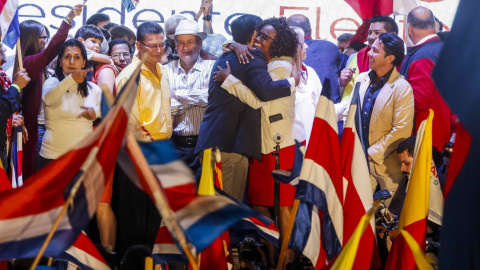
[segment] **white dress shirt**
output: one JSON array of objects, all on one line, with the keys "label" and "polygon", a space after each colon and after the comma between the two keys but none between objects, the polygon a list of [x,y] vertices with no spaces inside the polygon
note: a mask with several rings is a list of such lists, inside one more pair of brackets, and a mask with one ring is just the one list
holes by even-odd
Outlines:
[{"label": "white dress shirt", "polygon": [[204,60],[199,56],[197,61],[193,67],[187,72],[180,66],[180,60],[176,60],[169,63],[166,66],[168,73],[170,87],[171,105],[173,128],[173,134],[181,136],[190,136],[199,135],[200,125],[208,103],[208,95],[209,81],[213,66],[216,61],[210,60]]}]

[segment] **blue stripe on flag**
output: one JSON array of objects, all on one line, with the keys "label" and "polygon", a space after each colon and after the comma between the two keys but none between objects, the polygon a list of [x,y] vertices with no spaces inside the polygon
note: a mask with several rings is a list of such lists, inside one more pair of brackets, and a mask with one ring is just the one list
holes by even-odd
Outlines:
[{"label": "blue stripe on flag", "polygon": [[316,186],[309,182],[301,179],[297,187],[297,194],[304,194],[303,202],[304,201],[311,203],[317,207],[321,211],[323,215],[323,219],[321,220],[322,232],[322,243],[324,247],[329,261],[333,259],[336,255],[340,253],[341,249],[341,244],[338,238],[331,218],[328,209],[328,205],[324,191],[320,189]]},{"label": "blue stripe on flag", "polygon": [[17,10],[8,29],[3,41],[6,45],[12,49],[15,47],[17,41],[20,36],[19,23],[18,14],[18,10]]},{"label": "blue stripe on flag", "polygon": [[135,9],[135,7],[132,2],[132,0],[122,0],[123,5],[124,5],[128,12],[129,12]]},{"label": "blue stripe on flag", "polygon": [[154,264],[160,264],[176,262],[188,262],[188,259],[182,255],[180,254],[172,254],[164,253],[160,254],[156,253],[157,254],[152,254],[152,258],[154,262]]},{"label": "blue stripe on flag", "polygon": [[251,209],[245,209],[239,205],[235,204],[229,204],[204,216],[198,220],[190,227],[186,231],[186,235],[188,235],[190,241],[196,248],[199,253],[206,248],[226,230],[231,226],[238,222],[239,219],[252,216],[254,211]]},{"label": "blue stripe on flag", "polygon": [[150,166],[155,165],[160,165],[165,164],[179,160],[178,156],[172,142],[169,140],[160,140],[152,142],[138,142],[139,145],[147,161]]},{"label": "blue stripe on flag", "polygon": [[311,229],[312,209],[312,204],[301,201],[298,208],[297,212],[297,216],[295,218],[294,226],[292,229],[291,235],[289,243],[289,248],[302,251],[305,249]]},{"label": "blue stripe on flag", "polygon": [[[42,244],[43,244],[47,236],[46,234],[35,237],[29,238],[19,241],[8,242],[4,242],[0,244],[0,250],[1,258],[16,258],[20,253],[25,258],[31,257],[35,257],[38,253]],[[44,254],[46,256],[50,256],[57,255],[61,253],[65,250],[72,245],[76,238],[77,234],[70,230],[59,230],[61,231],[56,231]],[[39,247],[37,248],[31,248],[33,247]]]}]

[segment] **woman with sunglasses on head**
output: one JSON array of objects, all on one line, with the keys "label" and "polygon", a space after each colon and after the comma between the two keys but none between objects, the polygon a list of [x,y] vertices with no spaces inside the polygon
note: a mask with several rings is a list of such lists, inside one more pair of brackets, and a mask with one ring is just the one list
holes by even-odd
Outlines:
[{"label": "woman with sunglasses on head", "polygon": [[[80,4],[73,7],[62,22],[59,28],[46,47],[46,44],[49,38],[45,26],[37,21],[31,20],[24,21],[20,25],[20,41],[24,67],[30,76],[31,80],[23,91],[22,104],[25,127],[28,131],[29,137],[24,145],[23,152],[23,180],[28,179],[34,172],[38,140],[38,124],[37,119],[40,109],[42,94],[42,87],[43,83],[46,78],[46,66],[57,56],[58,52],[67,38],[68,32],[72,26],[72,20],[82,12],[83,5]],[[18,68],[18,61],[16,61],[14,67],[14,76]]]},{"label": "woman with sunglasses on head", "polygon": [[[262,102],[239,80],[232,76],[227,61],[227,68],[214,72],[214,81],[225,81],[221,86],[231,94],[236,96],[243,102],[256,109],[261,108],[261,118],[262,160],[251,159],[249,173],[248,202],[254,209],[259,211],[265,216],[271,218],[270,209],[274,204],[274,180],[271,174],[275,167],[275,157],[272,153],[277,145],[273,137],[281,137],[280,145],[280,170],[292,170],[295,151],[295,139],[301,142],[305,141],[305,136],[301,128],[294,124],[295,108],[295,90],[290,96],[267,102]],[[263,51],[267,57],[269,74],[274,81],[289,78],[294,70],[298,72],[294,67],[295,59],[299,58],[302,47],[299,41],[300,37],[290,28],[285,18],[270,18],[262,22],[257,28],[257,37],[254,43],[255,47]],[[296,190],[293,186],[280,183],[280,208],[279,225],[280,235],[284,236]],[[271,246],[268,252],[268,269],[275,268],[276,261],[273,256],[274,252]]]}]

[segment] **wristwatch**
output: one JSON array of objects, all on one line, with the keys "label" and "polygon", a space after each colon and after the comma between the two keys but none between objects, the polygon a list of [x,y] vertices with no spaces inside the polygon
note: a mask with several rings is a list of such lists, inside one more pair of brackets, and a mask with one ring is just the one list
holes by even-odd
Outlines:
[{"label": "wristwatch", "polygon": [[203,20],[207,21],[211,21],[212,19],[211,15],[207,15],[203,17]]}]

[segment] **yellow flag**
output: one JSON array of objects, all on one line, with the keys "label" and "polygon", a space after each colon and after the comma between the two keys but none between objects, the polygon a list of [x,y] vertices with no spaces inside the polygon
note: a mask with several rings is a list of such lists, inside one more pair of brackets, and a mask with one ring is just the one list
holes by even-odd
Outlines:
[{"label": "yellow flag", "polygon": [[421,123],[417,134],[417,138],[414,163],[408,187],[397,230],[395,236],[399,234],[400,230],[413,223],[427,218],[429,206],[430,177],[431,173],[432,151],[432,124],[434,113],[431,109],[428,118]]},{"label": "yellow flag", "polygon": [[202,173],[199,185],[198,194],[201,195],[215,195],[214,185],[213,180],[213,174],[211,158],[211,154],[212,148],[204,150],[203,157]]},{"label": "yellow flag", "polygon": [[380,204],[380,200],[375,201],[370,209],[361,219],[355,230],[333,265],[330,269],[352,269],[355,259],[361,238],[364,232],[369,225],[370,227],[370,220],[374,215]]}]

